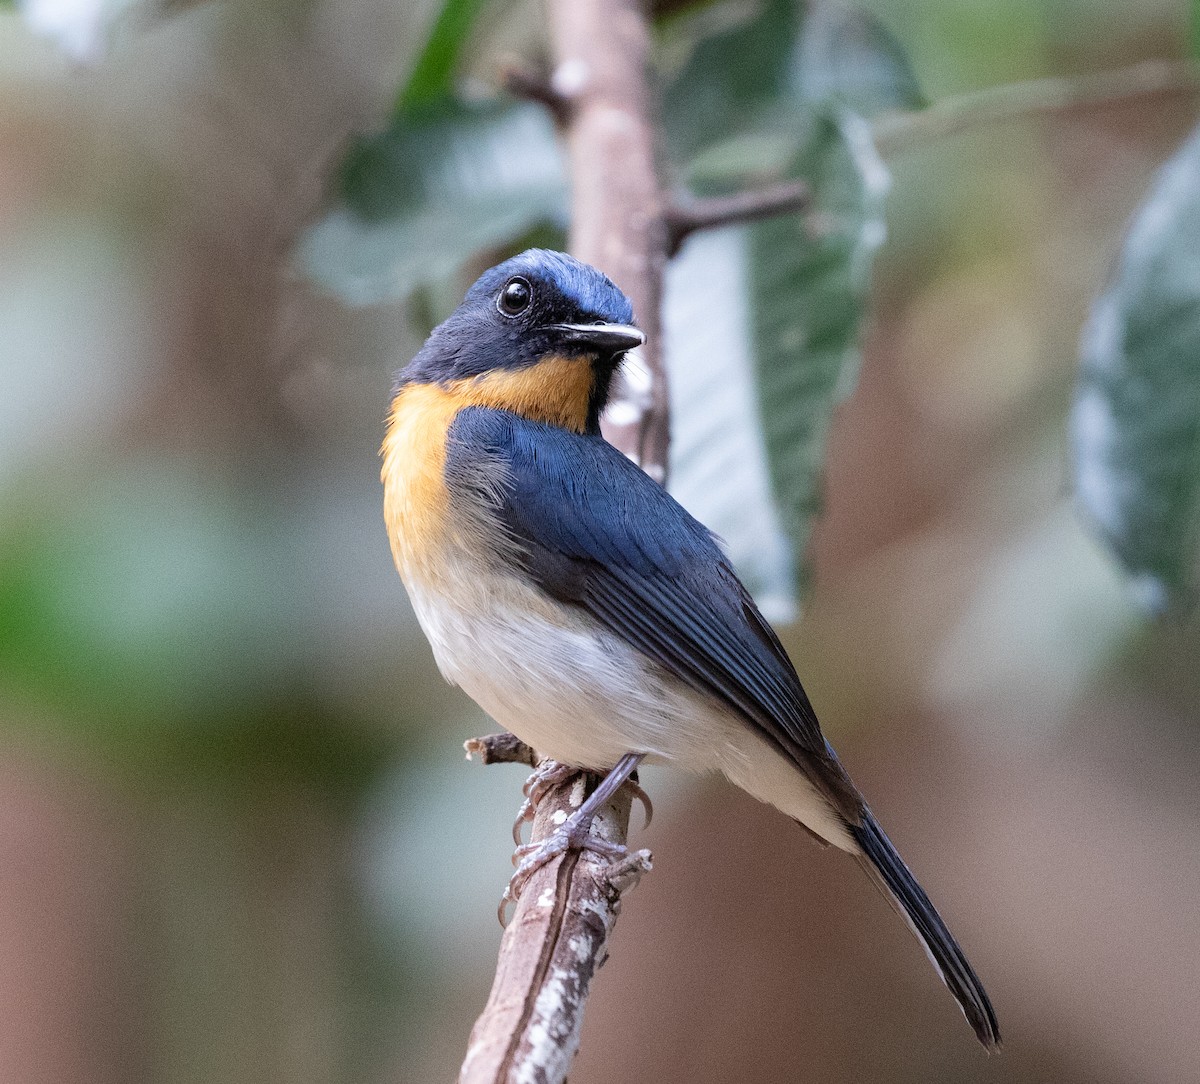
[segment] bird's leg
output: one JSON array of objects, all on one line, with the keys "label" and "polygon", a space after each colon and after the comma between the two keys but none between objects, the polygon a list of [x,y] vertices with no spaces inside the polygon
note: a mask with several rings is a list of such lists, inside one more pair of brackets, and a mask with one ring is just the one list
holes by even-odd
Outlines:
[{"label": "bird's leg", "polygon": [[[578,769],[551,759],[546,759],[539,764],[524,783],[522,790],[525,797],[513,825],[513,840],[517,847],[522,847],[521,832],[524,824],[533,820],[538,806],[549,791],[582,772]],[[631,790],[633,798],[642,803],[645,812],[644,829],[650,826],[653,816],[653,803],[646,792],[632,775],[624,784]]]},{"label": "bird's leg", "polygon": [[[644,757],[645,753],[630,753],[624,755],[580,807],[549,835],[542,840],[517,847],[513,857],[519,864],[500,902],[499,917],[503,926],[505,905],[517,900],[526,883],[535,871],[556,857],[571,850],[590,850],[614,859],[624,857],[628,852],[625,847],[592,835],[591,827],[596,814],[628,781]],[[529,781],[532,791],[536,785],[532,775]]]}]

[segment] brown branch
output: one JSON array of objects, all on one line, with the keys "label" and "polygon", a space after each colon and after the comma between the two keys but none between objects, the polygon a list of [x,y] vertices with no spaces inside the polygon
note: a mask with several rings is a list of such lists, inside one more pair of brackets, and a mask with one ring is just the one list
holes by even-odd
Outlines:
[{"label": "brown branch", "polygon": [[[656,115],[648,69],[651,33],[643,0],[547,0],[554,65],[549,81],[511,70],[505,82],[516,93],[546,103],[563,128],[573,185],[571,250],[578,258],[605,271],[628,296],[647,341],[620,373],[601,424],[606,438],[660,482],[666,478],[669,431],[667,381],[662,361],[660,312],[668,242],[667,203],[659,178]],[[462,1084],[509,1084],[518,1080],[554,1084],[563,1082],[578,1046],[584,1006],[619,911],[620,896],[650,868],[650,852],[637,852],[615,863],[590,851],[569,851],[537,869],[525,884],[502,942],[492,992],[472,1034],[460,1077]],[[599,783],[595,776],[579,775],[550,789],[538,803],[530,841],[545,840]],[[632,790],[623,786],[595,820],[592,831],[610,843],[625,845]],[[494,738],[467,747],[485,758],[524,760],[524,753]]]},{"label": "brown branch", "polygon": [[574,255],[606,272],[629,297],[648,342],[628,361],[616,385],[602,424],[605,437],[661,482],[666,478],[669,431],[667,382],[662,360],[660,309],[667,252],[666,202],[658,174],[658,139],[648,66],[650,33],[644,4],[636,0],[550,0],[548,7],[555,68],[551,83],[572,98],[571,116],[565,131],[573,189],[571,248]]},{"label": "brown branch", "polygon": [[534,750],[511,733],[501,732],[467,740],[464,745],[468,761],[477,754],[484,765],[499,763],[519,763],[532,767],[536,767],[537,759]]},{"label": "brown branch", "polygon": [[[537,870],[526,884],[503,937],[494,981],[486,1006],[472,1030],[459,1084],[510,1084],[519,1080],[551,1084],[563,1081],[578,1047],[583,1011],[594,973],[606,957],[607,941],[619,913],[621,896],[651,868],[651,854],[643,849],[616,863],[589,851],[569,851]],[[600,780],[597,776],[580,774],[553,788],[538,805],[531,840],[545,839],[585,798]],[[625,841],[633,791],[623,787],[595,819],[592,833],[614,844]],[[487,763],[523,759],[524,745],[510,735],[490,735],[466,744]]]},{"label": "brown branch", "polygon": [[514,96],[539,103],[546,107],[560,127],[565,127],[570,121],[573,103],[572,96],[556,87],[552,79],[543,73],[513,62],[503,67],[500,73],[501,82],[505,89]]},{"label": "brown branch", "polygon": [[1121,69],[1073,77],[1055,77],[999,86],[936,102],[924,110],[885,117],[874,124],[874,138],[881,155],[895,154],[970,128],[1081,108],[1096,108],[1156,95],[1200,92],[1200,66],[1191,61],[1150,60]]},{"label": "brown branch", "polygon": [[688,236],[697,231],[758,220],[782,214],[803,211],[809,207],[812,197],[811,188],[803,181],[795,180],[725,196],[696,199],[673,204],[665,212],[668,235],[668,253],[674,256]]}]

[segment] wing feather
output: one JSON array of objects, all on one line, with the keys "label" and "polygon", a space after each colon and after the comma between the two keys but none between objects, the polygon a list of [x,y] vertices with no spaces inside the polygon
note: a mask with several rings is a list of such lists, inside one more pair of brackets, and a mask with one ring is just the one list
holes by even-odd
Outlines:
[{"label": "wing feather", "polygon": [[798,765],[852,825],[861,821],[862,800],[821,733],[813,708],[779,639],[759,611],[710,533],[667,493],[613,447],[598,437],[581,436],[502,411],[472,406],[459,414],[451,427],[447,452],[447,480],[478,478],[482,456],[504,481],[488,490],[498,519],[518,545],[528,573],[551,597],[581,608],[687,685],[725,704]]}]

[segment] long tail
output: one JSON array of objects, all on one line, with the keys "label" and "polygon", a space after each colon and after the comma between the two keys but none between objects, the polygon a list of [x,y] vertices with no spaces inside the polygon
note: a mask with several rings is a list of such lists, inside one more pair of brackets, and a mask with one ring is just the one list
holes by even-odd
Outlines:
[{"label": "long tail", "polygon": [[860,862],[901,913],[919,940],[980,1041],[988,1050],[997,1050],[1000,1044],[998,1023],[990,1001],[979,979],[928,897],[868,809],[860,826],[851,826],[851,831],[862,850]]}]

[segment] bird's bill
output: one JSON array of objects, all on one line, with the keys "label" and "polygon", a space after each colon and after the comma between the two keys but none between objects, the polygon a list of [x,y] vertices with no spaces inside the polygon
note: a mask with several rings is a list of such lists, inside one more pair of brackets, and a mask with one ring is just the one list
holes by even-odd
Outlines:
[{"label": "bird's bill", "polygon": [[634,326],[608,323],[596,324],[557,324],[553,329],[561,335],[571,345],[605,354],[613,354],[636,348],[645,342],[645,334]]}]

